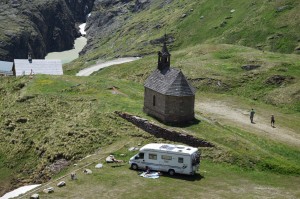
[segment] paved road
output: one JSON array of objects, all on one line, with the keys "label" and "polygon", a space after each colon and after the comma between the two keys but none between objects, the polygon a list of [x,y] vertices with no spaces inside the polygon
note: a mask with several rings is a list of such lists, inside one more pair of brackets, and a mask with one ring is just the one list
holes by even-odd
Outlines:
[{"label": "paved road", "polygon": [[108,67],[114,65],[122,64],[125,63],[134,61],[140,59],[139,57],[128,57],[124,58],[120,58],[105,62],[97,64],[91,67],[83,69],[84,70],[79,71],[76,75],[77,76],[88,76],[92,74],[92,73],[97,71],[103,68]]}]

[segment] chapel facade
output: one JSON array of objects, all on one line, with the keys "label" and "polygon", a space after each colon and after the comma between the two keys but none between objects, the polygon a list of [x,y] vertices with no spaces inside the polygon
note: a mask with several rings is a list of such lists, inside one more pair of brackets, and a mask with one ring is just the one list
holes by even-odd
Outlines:
[{"label": "chapel facade", "polygon": [[158,54],[158,61],[157,68],[147,79],[144,85],[144,106],[143,111],[147,114],[165,123],[171,123],[176,124],[185,123],[194,120],[195,89],[191,86],[184,75],[181,70],[174,68],[170,67],[170,61],[171,55],[167,48],[166,42],[164,42],[162,49]]}]

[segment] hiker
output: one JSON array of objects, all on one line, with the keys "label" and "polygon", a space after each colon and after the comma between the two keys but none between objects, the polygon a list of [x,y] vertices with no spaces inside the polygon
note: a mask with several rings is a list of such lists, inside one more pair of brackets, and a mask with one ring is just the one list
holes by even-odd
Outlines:
[{"label": "hiker", "polygon": [[250,119],[251,123],[254,123],[253,120],[255,112],[253,108],[252,107],[250,114]]},{"label": "hiker", "polygon": [[275,125],[275,120],[274,115],[271,115],[271,125],[274,129],[275,128],[274,123]]}]

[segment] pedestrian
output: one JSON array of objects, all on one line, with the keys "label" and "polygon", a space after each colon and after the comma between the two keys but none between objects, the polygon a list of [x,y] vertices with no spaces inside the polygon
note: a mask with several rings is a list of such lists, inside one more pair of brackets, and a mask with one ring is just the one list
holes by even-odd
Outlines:
[{"label": "pedestrian", "polygon": [[255,112],[253,108],[252,107],[250,114],[250,119],[251,123],[255,123],[253,121]]},{"label": "pedestrian", "polygon": [[271,115],[271,125],[274,129],[275,128],[274,123],[275,125],[275,119],[274,115]]}]

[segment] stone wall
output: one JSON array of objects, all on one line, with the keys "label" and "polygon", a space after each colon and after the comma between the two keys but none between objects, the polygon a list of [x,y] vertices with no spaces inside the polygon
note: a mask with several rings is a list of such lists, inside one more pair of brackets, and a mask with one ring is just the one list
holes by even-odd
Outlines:
[{"label": "stone wall", "polygon": [[156,125],[149,122],[145,119],[126,113],[124,113],[116,111],[115,113],[121,117],[132,123],[138,127],[151,134],[159,138],[163,138],[170,141],[179,142],[190,146],[197,147],[214,147],[214,145],[208,142],[195,137],[191,135],[185,134],[178,132],[169,130]]}]

